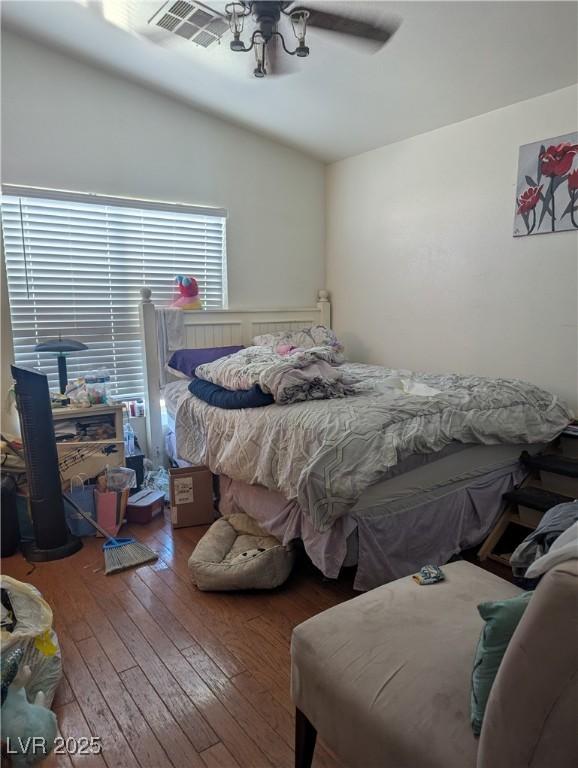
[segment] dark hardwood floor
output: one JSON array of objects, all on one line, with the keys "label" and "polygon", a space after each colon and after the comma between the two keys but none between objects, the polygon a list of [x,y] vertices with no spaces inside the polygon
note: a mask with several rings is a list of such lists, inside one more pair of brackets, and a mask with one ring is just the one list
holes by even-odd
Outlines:
[{"label": "dark hardwood floor", "polygon": [[[290,637],[293,626],[331,606],[354,596],[350,574],[336,582],[326,582],[303,557],[286,585],[271,593],[201,593],[190,582],[186,559],[206,528],[186,528],[173,531],[166,521],[159,519],[146,526],[133,526],[126,532],[159,551],[158,563],[111,576],[103,575],[102,539],[86,539],[84,549],[68,559],[31,566],[19,554],[2,560],[2,572],[35,585],[52,607],[63,658],[64,676],[54,702],[62,737],[99,736],[103,754],[84,756],[52,756],[43,764],[47,768],[163,768],[290,768],[293,764],[294,712],[290,697]],[[315,768],[337,768],[337,761],[320,743],[314,761]]]}]

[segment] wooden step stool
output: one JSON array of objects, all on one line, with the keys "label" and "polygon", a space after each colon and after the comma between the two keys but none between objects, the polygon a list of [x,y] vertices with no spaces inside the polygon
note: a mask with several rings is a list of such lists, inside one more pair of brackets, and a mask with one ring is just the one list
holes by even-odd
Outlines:
[{"label": "wooden step stool", "polygon": [[[510,525],[516,525],[531,530],[535,530],[545,512],[559,504],[574,501],[578,496],[578,459],[554,453],[531,456],[525,450],[520,457],[521,463],[531,471],[531,481],[540,483],[540,486],[526,485],[515,489],[503,495],[503,499],[507,502],[507,507],[478,551],[478,559],[482,561],[488,558],[509,566],[511,554],[498,554],[494,550]],[[571,439],[576,439],[576,435],[563,435]]]}]

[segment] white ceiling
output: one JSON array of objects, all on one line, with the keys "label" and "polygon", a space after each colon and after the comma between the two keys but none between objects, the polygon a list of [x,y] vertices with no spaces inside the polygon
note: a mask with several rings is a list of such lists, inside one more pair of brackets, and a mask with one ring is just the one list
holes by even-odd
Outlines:
[{"label": "white ceiling", "polygon": [[[230,52],[227,39],[207,50],[167,34],[164,47],[140,35],[137,30],[150,31],[145,20],[163,3],[146,0],[60,0],[5,0],[2,4],[3,24],[170,94],[185,102],[257,130],[330,162],[578,82],[578,2],[374,2],[308,3],[317,6],[336,6],[343,12],[402,19],[402,25],[391,42],[375,55],[345,44],[340,37],[312,30],[308,35],[310,58],[290,61],[296,72],[288,76],[258,80],[252,77],[253,55]],[[106,21],[103,12],[117,22]]]}]

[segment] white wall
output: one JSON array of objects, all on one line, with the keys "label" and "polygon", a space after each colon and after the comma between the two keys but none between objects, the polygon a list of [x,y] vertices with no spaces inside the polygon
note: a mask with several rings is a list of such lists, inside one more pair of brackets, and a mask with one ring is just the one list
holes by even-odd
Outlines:
[{"label": "white wall", "polygon": [[19,434],[18,419],[13,400],[9,394],[12,383],[10,364],[14,361],[11,319],[10,315],[4,257],[4,252],[1,228],[0,226],[0,429],[2,433]]},{"label": "white wall", "polygon": [[525,378],[564,397],[575,407],[578,403],[578,233],[568,232],[521,238],[512,238],[517,162],[519,145],[575,131],[578,123],[578,88],[570,87],[336,163],[329,168],[327,179],[327,282],[333,298],[333,326],[345,340],[351,358],[417,370],[470,372],[483,375]]},{"label": "white wall", "polygon": [[2,181],[9,183],[217,206],[228,208],[229,305],[233,307],[312,306],[318,289],[324,286],[324,166],[318,161],[285,146],[192,109],[166,97],[33,42],[7,30],[2,36]]}]

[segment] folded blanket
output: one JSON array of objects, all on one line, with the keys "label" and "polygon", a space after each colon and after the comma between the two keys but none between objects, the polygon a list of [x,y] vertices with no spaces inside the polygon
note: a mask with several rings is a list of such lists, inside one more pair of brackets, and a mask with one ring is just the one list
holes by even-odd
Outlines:
[{"label": "folded blanket", "polygon": [[250,408],[257,408],[273,404],[274,401],[272,395],[263,393],[258,384],[248,390],[242,390],[232,391],[208,381],[196,378],[193,378],[188,386],[189,392],[210,405],[220,408],[234,410]]},{"label": "folded blanket", "polygon": [[196,370],[197,377],[230,390],[248,390],[258,384],[263,392],[271,394],[277,404],[284,405],[306,400],[339,398],[354,393],[353,384],[336,365],[340,357],[332,347],[320,347],[294,350],[289,354],[281,355],[271,348],[261,347],[250,347],[225,358],[199,366]]}]

